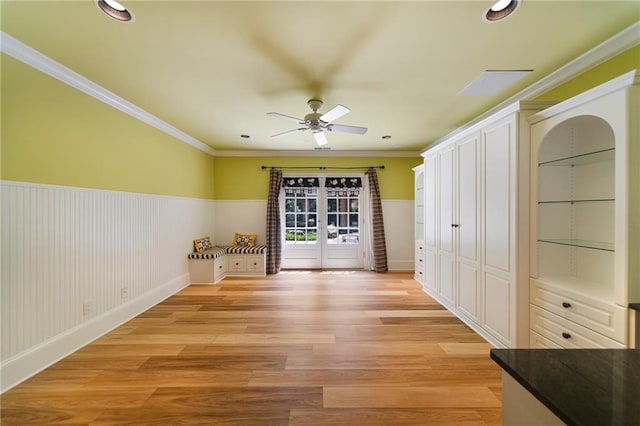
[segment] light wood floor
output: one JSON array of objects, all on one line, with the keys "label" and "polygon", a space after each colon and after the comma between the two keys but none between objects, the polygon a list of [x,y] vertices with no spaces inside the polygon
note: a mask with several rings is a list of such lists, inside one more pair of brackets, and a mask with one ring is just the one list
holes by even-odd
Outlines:
[{"label": "light wood floor", "polygon": [[229,278],[215,286],[191,286],[2,395],[1,421],[3,425],[49,424],[134,425],[182,424],[233,425],[499,425],[501,420],[501,395],[500,368],[488,358],[490,345],[426,294],[408,273],[336,272],[299,272],[286,272],[264,278]]}]

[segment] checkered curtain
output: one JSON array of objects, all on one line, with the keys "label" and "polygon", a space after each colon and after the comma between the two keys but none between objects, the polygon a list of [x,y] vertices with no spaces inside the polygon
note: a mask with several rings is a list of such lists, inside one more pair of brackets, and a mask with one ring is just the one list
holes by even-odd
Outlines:
[{"label": "checkered curtain", "polygon": [[370,192],[371,228],[372,262],[372,269],[377,272],[388,272],[386,245],[382,208],[378,182],[377,174],[374,168],[369,168],[366,173],[368,180]]},{"label": "checkered curtain", "polygon": [[270,171],[270,179],[267,205],[266,226],[266,242],[268,247],[266,257],[266,274],[275,274],[280,271],[281,263],[282,239],[279,205],[279,196],[283,180],[283,176],[282,171],[272,168]]}]

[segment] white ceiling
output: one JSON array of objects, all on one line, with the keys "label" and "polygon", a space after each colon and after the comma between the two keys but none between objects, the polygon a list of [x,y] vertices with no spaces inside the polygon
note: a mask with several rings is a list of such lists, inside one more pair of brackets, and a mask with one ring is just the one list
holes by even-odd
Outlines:
[{"label": "white ceiling", "polygon": [[[368,127],[367,135],[327,134],[332,151],[418,151],[625,29],[640,20],[640,1],[558,1],[524,0],[514,15],[499,23],[486,23],[482,18],[492,1],[274,1],[120,1],[134,13],[133,23],[119,23],[102,14],[93,1],[1,1],[2,31],[220,152],[247,150],[312,150],[316,144],[309,131],[272,140],[270,136],[296,127],[295,123],[266,115],[270,110],[301,118],[310,111],[306,103],[311,97],[324,100],[323,113],[339,102],[353,110],[334,123]],[[534,71],[498,95],[462,97],[456,95],[485,70],[530,70]]]}]

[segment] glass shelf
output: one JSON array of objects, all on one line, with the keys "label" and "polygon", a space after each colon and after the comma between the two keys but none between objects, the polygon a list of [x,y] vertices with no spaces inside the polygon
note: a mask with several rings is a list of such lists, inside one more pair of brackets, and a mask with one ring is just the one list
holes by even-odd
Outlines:
[{"label": "glass shelf", "polygon": [[540,162],[537,166],[571,166],[587,164],[612,160],[615,158],[615,148],[610,148],[608,149],[592,152],[549,161]]},{"label": "glass shelf", "polygon": [[605,251],[614,252],[614,244],[610,243],[594,241],[590,241],[573,239],[538,239],[539,242],[555,244],[563,245],[582,248],[592,249]]},{"label": "glass shelf", "polygon": [[572,204],[577,203],[587,203],[594,202],[598,203],[601,202],[612,202],[616,200],[612,198],[607,198],[605,199],[592,199],[570,200],[556,200],[542,201],[538,201],[538,204],[553,204],[568,203]]}]

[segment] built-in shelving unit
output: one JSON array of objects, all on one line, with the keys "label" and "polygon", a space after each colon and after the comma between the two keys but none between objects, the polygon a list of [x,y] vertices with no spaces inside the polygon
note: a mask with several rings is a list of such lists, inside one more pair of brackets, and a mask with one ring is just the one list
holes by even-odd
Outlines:
[{"label": "built-in shelving unit", "polygon": [[[606,295],[613,302],[614,263],[611,253],[615,251],[614,237],[615,181],[615,142],[613,130],[605,120],[594,116],[588,117],[579,116],[570,118],[558,124],[546,134],[538,147],[537,178],[538,187],[537,214],[537,265],[538,277],[541,281],[572,284],[580,286],[580,280],[584,281],[582,291]],[[592,280],[600,284],[594,286]]]},{"label": "built-in shelving unit", "polygon": [[531,222],[530,343],[533,347],[625,347],[628,341],[627,304],[640,296],[640,291],[630,278],[639,271],[628,256],[638,247],[633,240],[636,230],[629,227],[629,218],[637,214],[636,183],[629,179],[629,166],[638,155],[637,148],[630,146],[631,135],[636,134],[631,119],[638,94],[637,75],[633,72],[530,117],[532,150],[531,185]]}]

